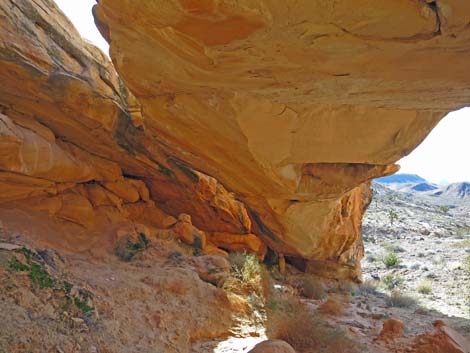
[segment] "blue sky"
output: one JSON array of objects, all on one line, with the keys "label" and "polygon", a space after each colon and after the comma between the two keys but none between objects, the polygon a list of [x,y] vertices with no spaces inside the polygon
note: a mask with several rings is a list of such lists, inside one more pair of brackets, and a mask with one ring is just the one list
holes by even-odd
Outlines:
[{"label": "blue sky", "polygon": [[[417,174],[434,183],[466,181],[470,181],[470,108],[466,108],[459,111],[451,113],[441,121],[420,146],[409,155],[398,162],[402,168],[400,172]],[[91,8],[97,2],[93,0],[82,0],[78,1],[66,0],[55,0],[64,13],[70,18],[83,37],[94,43],[108,54],[108,45],[96,29],[91,12]]]}]

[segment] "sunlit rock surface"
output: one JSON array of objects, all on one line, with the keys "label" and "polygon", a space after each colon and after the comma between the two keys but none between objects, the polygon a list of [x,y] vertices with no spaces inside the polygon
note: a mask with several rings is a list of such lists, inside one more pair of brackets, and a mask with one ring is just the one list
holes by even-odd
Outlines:
[{"label": "sunlit rock surface", "polygon": [[330,276],[359,277],[358,261],[362,256],[361,219],[370,199],[369,180],[398,170],[394,163],[415,148],[447,112],[464,106],[470,99],[468,60],[470,4],[462,1],[398,1],[242,0],[101,0],[94,10],[96,24],[111,46],[110,53],[116,71],[101,52],[83,40],[50,0],[27,1],[0,0],[0,135],[0,201],[6,208],[41,209],[58,218],[92,229],[103,220],[103,207],[110,223],[125,219],[148,221],[182,213],[191,214],[193,224],[204,232],[232,235],[221,243],[230,243],[234,235],[257,234],[269,247],[282,254],[307,258],[306,268]]},{"label": "sunlit rock surface", "polygon": [[369,1],[349,2],[253,0],[237,1],[201,1],[183,0],[157,1],[103,0],[94,10],[97,25],[110,43],[112,60],[126,84],[144,107],[146,126],[175,148],[177,156],[199,170],[214,176],[249,205],[258,228],[270,245],[285,252],[299,253],[306,258],[354,263],[355,256],[345,256],[360,239],[360,225],[364,202],[360,200],[365,187],[357,187],[374,177],[395,172],[393,163],[412,150],[447,112],[465,105],[470,94],[467,83],[469,79],[467,50],[470,33],[464,14],[470,12],[470,5],[460,1]]},{"label": "sunlit rock surface", "polygon": [[223,231],[238,234],[250,233],[251,222],[244,205],[213,178],[195,171],[172,155],[171,150],[162,145],[157,136],[146,128],[140,104],[126,88],[106,56],[92,45],[84,41],[52,1],[2,1],[0,5],[0,153],[0,217],[11,230],[24,230],[40,236],[44,242],[58,244],[74,250],[83,250],[91,247],[103,233],[111,233],[123,223],[137,221],[164,228],[172,224],[162,209],[176,216],[183,212],[191,213],[196,226],[213,231]]}]

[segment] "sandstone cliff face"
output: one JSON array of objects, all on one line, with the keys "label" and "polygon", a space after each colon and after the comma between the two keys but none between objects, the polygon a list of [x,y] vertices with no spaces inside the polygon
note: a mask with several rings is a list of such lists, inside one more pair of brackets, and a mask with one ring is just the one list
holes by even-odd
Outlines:
[{"label": "sandstone cliff face", "polygon": [[[94,46],[84,41],[52,1],[0,1],[0,78],[0,204],[3,220],[13,228],[26,227],[42,236],[44,241],[60,243],[77,251],[92,247],[94,238],[119,226],[123,222],[139,220],[162,228],[177,222],[155,206],[155,199],[169,212],[176,215],[182,212],[191,213],[196,224],[210,231],[219,230],[242,234],[249,231],[250,220],[243,205],[213,178],[196,172],[164,150],[155,134],[146,130],[140,105],[125,87],[108,59]],[[44,214],[51,216],[51,222],[43,218]],[[14,210],[27,211],[19,216]]]},{"label": "sandstone cliff face", "polygon": [[111,46],[110,53],[116,71],[99,50],[84,42],[51,1],[0,0],[0,70],[1,142],[0,163],[1,201],[5,206],[15,202],[21,209],[36,205],[59,218],[93,228],[94,219],[104,206],[111,223],[118,219],[163,218],[155,205],[169,214],[190,213],[196,227],[212,233],[257,234],[275,251],[312,260],[308,266],[313,271],[355,277],[362,253],[361,218],[370,197],[368,180],[397,171],[393,163],[412,150],[447,112],[465,105],[470,98],[468,56],[470,4],[456,0],[428,1],[349,1],[207,0],[101,0],[94,10],[96,24]]},{"label": "sandstone cliff face", "polygon": [[346,2],[261,0],[257,1],[200,1],[182,0],[158,1],[102,0],[94,11],[98,26],[111,45],[111,58],[126,84],[144,107],[148,127],[176,149],[177,156],[196,168],[215,177],[242,198],[252,211],[258,227],[273,248],[282,243],[281,249],[316,260],[339,259],[360,241],[360,225],[363,203],[361,196],[366,186],[357,187],[374,177],[395,172],[393,163],[413,149],[447,111],[463,106],[468,100],[469,94],[466,50],[470,33],[465,15],[470,12],[470,5],[460,1],[414,1]]}]

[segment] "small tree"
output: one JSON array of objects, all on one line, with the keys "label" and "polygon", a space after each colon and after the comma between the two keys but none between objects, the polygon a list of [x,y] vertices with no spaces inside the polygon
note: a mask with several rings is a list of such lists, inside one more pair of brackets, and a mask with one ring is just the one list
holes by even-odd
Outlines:
[{"label": "small tree", "polygon": [[393,226],[393,222],[396,220],[398,220],[398,215],[395,211],[391,210],[389,210],[388,217],[389,215],[390,225]]}]

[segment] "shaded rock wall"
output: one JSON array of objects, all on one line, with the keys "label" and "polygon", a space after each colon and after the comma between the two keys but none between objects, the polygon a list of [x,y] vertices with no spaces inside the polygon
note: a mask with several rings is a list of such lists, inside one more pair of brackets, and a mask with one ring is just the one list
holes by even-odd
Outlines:
[{"label": "shaded rock wall", "polygon": [[155,205],[155,200],[176,217],[181,212],[193,213],[193,221],[199,226],[211,231],[219,230],[242,234],[250,232],[250,220],[243,205],[213,178],[194,171],[169,153],[154,134],[146,129],[140,105],[124,85],[106,56],[92,45],[84,41],[52,1],[0,1],[0,78],[0,206],[4,211],[2,218],[15,220],[14,228],[30,219],[32,228],[41,234],[38,217],[28,218],[11,214],[13,209],[48,215],[57,220],[53,225],[59,234],[73,225],[64,244],[78,251],[93,244],[82,240],[117,227],[123,222],[138,220],[160,227],[168,226],[168,216]]},{"label": "shaded rock wall", "polygon": [[0,11],[2,17],[0,37],[0,88],[1,124],[0,181],[5,189],[3,204],[35,197],[60,198],[52,214],[90,228],[95,209],[111,203],[121,215],[122,206],[139,205],[139,211],[128,214],[131,219],[157,207],[175,216],[182,212],[191,214],[195,225],[208,232],[258,235],[275,251],[308,259],[311,270],[330,274],[343,271],[357,277],[358,262],[362,256],[361,218],[370,198],[369,180],[397,171],[394,162],[414,149],[448,111],[464,106],[470,98],[468,59],[470,5],[460,0],[347,2],[254,0],[167,0],[163,1],[125,0],[102,0],[94,7],[95,23],[111,45],[110,54],[119,77],[105,56],[81,38],[51,1],[1,0]]}]

